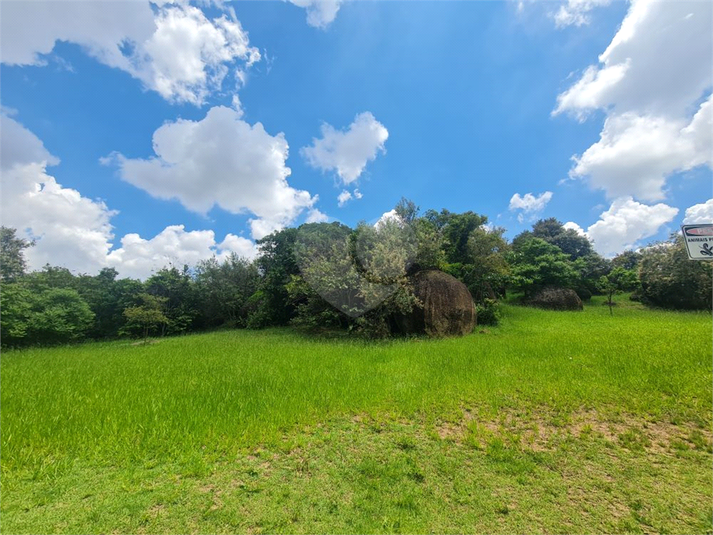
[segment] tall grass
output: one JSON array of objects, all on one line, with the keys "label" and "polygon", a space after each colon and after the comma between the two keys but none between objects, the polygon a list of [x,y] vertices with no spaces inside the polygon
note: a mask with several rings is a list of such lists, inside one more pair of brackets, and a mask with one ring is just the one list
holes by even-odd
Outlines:
[{"label": "tall grass", "polygon": [[120,463],[138,459],[190,457],[194,452],[224,454],[263,442],[276,441],[294,425],[315,423],[337,413],[383,412],[439,418],[465,405],[491,411],[507,406],[536,410],[541,406],[567,411],[579,407],[609,408],[671,419],[710,419],[712,367],[711,314],[653,311],[621,306],[610,317],[608,309],[596,301],[582,313],[559,313],[507,306],[502,326],[459,339],[370,342],[347,339],[335,340],[313,339],[290,330],[228,331],[166,339],[152,345],[133,345],[126,341],[6,352],[1,359],[1,388],[2,464],[5,471],[34,466],[49,459],[80,458],[106,463]]}]

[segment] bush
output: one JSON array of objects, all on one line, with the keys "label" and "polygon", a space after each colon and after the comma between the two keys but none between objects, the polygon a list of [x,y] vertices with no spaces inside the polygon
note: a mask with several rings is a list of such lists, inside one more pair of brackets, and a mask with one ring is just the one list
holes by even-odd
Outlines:
[{"label": "bush", "polygon": [[476,321],[478,325],[489,325],[493,326],[498,324],[501,318],[502,313],[498,301],[490,298],[485,298],[481,303],[476,303]]},{"label": "bush", "polygon": [[685,248],[682,235],[674,235],[669,241],[648,248],[643,251],[639,267],[639,276],[641,283],[641,298],[644,303],[665,308],[711,310],[713,286],[712,266],[710,262],[689,260]]}]

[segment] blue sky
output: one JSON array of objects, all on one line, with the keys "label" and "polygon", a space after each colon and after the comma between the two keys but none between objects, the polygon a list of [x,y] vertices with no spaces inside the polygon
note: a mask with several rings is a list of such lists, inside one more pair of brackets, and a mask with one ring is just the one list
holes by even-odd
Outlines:
[{"label": "blue sky", "polygon": [[590,236],[601,253],[608,255],[664,237],[684,221],[713,221],[711,158],[711,5],[707,2],[499,2],[295,1],[234,2],[221,5],[151,4],[138,0],[117,3],[117,12],[109,15],[100,2],[23,3],[2,2],[2,148],[3,222],[38,242],[28,255],[33,268],[48,262],[88,273],[111,265],[127,276],[144,277],[167,262],[190,264],[214,254],[255,254],[253,241],[271,230],[309,220],[375,221],[404,195],[423,208],[481,212],[512,237],[541,217],[555,217]]}]

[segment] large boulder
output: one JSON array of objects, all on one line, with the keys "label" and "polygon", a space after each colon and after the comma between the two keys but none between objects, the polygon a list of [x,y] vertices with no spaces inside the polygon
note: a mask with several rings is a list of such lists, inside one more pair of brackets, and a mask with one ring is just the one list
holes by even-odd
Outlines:
[{"label": "large boulder", "polygon": [[420,334],[424,333],[434,337],[467,335],[473,331],[476,320],[476,311],[472,297],[467,287],[461,282],[452,276],[438,270],[426,270],[412,275],[410,280],[414,293],[422,304],[413,308],[411,314],[397,318],[398,331],[409,334]]},{"label": "large boulder", "polygon": [[583,310],[583,306],[582,301],[575,291],[571,289],[556,287],[546,287],[538,292],[531,298],[526,301],[528,305],[544,309],[564,311],[579,311]]}]

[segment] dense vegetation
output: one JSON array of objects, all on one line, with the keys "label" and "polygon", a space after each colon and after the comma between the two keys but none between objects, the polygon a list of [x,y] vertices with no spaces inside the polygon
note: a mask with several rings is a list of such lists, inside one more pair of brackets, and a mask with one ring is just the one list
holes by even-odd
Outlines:
[{"label": "dense vegetation", "polygon": [[365,341],[348,336],[314,338],[293,329],[229,330],[163,339],[152,345],[121,340],[60,347],[8,350],[0,362],[0,404],[2,408],[2,531],[9,533],[369,533],[388,532],[707,533],[711,527],[711,380],[711,318],[708,313],[650,310],[617,294],[614,318],[599,296],[582,313],[554,312],[504,304],[501,324],[458,339]]},{"label": "dense vegetation", "polygon": [[486,217],[472,212],[458,213],[430,210],[422,214],[412,202],[403,199],[394,210],[397,216],[381,220],[377,225],[359,224],[355,230],[338,223],[315,223],[278,231],[258,241],[261,254],[253,262],[233,255],[219,263],[215,258],[190,266],[165,266],[144,281],[119,278],[115,269],[106,268],[96,275],[74,274],[65,268],[47,265],[40,271],[27,273],[22,250],[33,245],[17,237],[14,229],[3,228],[1,265],[2,346],[45,345],[92,339],[108,339],[124,336],[144,337],[181,334],[225,326],[256,328],[291,324],[311,328],[341,328],[376,337],[391,335],[390,319],[394,314],[407,313],[417,302],[410,287],[409,276],[422,269],[441,269],[467,285],[476,303],[479,324],[498,324],[500,300],[510,291],[518,292],[526,299],[549,285],[574,289],[581,298],[633,290],[644,303],[658,307],[684,309],[711,309],[711,263],[688,261],[681,238],[673,236],[670,241],[635,252],[628,251],[609,261],[596,253],[588,239],[552,218],[539,221],[508,244],[503,235],[505,229],[488,226]]}]

